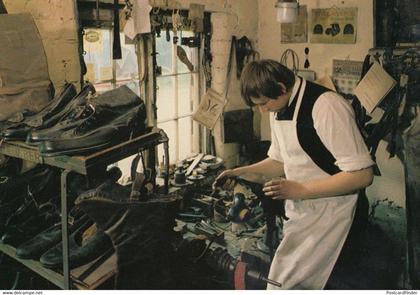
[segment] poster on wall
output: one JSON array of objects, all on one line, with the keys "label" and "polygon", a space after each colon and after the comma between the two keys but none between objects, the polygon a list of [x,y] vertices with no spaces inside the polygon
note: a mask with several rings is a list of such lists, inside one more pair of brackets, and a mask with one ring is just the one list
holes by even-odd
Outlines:
[{"label": "poster on wall", "polygon": [[299,6],[299,12],[297,21],[293,23],[281,23],[281,43],[306,43],[308,39],[307,34],[307,6]]},{"label": "poster on wall", "polygon": [[354,89],[359,81],[361,76],[362,71],[363,63],[362,61],[347,60],[341,60],[333,59],[333,68],[332,75],[333,81],[336,87],[338,92],[346,94],[353,94]]},{"label": "poster on wall", "polygon": [[310,28],[311,34],[310,43],[322,43],[343,44],[356,43],[357,25],[357,18],[358,8],[334,8],[324,9],[313,9],[312,11]]}]

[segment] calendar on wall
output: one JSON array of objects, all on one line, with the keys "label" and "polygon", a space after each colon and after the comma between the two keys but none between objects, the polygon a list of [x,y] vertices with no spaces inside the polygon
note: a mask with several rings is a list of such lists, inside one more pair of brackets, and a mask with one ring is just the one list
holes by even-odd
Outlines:
[{"label": "calendar on wall", "polygon": [[341,60],[333,60],[333,64],[332,79],[339,93],[348,94],[354,94],[354,89],[359,82],[362,71],[363,61]]}]

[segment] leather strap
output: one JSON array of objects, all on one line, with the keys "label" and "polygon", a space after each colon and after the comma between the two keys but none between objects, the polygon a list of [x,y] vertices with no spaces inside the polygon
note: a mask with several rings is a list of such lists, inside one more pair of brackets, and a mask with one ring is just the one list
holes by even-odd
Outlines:
[{"label": "leather strap", "polygon": [[114,0],[114,20],[113,39],[113,59],[121,59],[122,57],[121,46],[120,39],[120,35],[119,16],[119,2],[118,0]]}]

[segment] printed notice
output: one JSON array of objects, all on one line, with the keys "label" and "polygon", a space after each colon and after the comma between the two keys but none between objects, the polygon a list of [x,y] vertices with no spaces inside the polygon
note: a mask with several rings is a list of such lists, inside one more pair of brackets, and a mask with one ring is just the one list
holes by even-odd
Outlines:
[{"label": "printed notice", "polygon": [[375,62],[354,90],[354,93],[360,101],[364,108],[371,114],[375,108],[382,100],[392,89],[396,84],[397,82],[383,69],[379,63]]},{"label": "printed notice", "polygon": [[219,93],[210,88],[204,96],[201,102],[197,111],[193,115],[193,119],[208,128],[213,129],[218,118],[222,114],[225,102]]}]

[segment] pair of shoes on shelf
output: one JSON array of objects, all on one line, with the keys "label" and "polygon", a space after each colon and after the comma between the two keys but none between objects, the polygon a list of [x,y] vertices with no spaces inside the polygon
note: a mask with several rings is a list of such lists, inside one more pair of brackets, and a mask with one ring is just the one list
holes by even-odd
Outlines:
[{"label": "pair of shoes on shelf", "polygon": [[10,141],[15,140],[25,140],[28,133],[34,128],[40,128],[44,126],[47,127],[55,124],[58,117],[54,115],[59,113],[76,95],[76,87],[72,84],[66,84],[62,92],[58,95],[42,110],[38,113],[32,116],[27,117],[23,122],[17,123],[5,129],[1,132],[1,137],[5,139]]},{"label": "pair of shoes on shelf", "polygon": [[[84,264],[101,255],[107,250],[111,248],[109,239],[102,231],[98,231],[93,235],[91,239],[81,239],[81,235],[92,223],[79,206],[74,206],[69,213],[69,219],[75,221],[68,227],[70,246],[70,266],[75,267]],[[22,259],[37,259],[43,257],[41,261],[46,267],[55,268],[60,267],[62,262],[62,245],[60,242],[62,238],[61,223],[52,226],[40,233],[36,236],[19,246],[16,252],[17,256]],[[103,173],[99,172],[98,176],[95,179],[91,180],[92,186],[97,186],[101,183],[115,183],[122,175],[121,170],[117,167],[113,167]],[[78,180],[70,183],[68,188],[71,190],[76,188],[82,179],[74,178]],[[72,193],[76,194],[77,190]]]},{"label": "pair of shoes on shelf", "polygon": [[3,234],[1,239],[3,243],[11,245],[16,247],[28,240],[32,238],[39,233],[49,227],[58,222],[60,219],[58,211],[52,203],[42,205],[39,209],[33,209],[33,214],[25,220],[19,223],[9,221],[6,225],[7,231]]},{"label": "pair of shoes on shelf", "polygon": [[[61,241],[62,236],[61,223],[58,223],[51,226],[35,236],[31,239],[19,245],[16,250],[16,254],[18,258],[25,259],[37,259],[44,253],[53,247]],[[75,231],[82,225],[89,221],[89,218],[80,210],[74,209],[68,214],[74,219],[74,223],[68,227],[69,235]]]},{"label": "pair of shoes on shelf", "polygon": [[[82,216],[78,216],[75,222],[68,227],[69,239],[69,268],[75,268],[88,263],[94,260],[112,248],[112,243],[110,239],[104,232],[99,229],[86,238],[84,237],[88,229],[94,224],[87,216],[82,213]],[[63,245],[61,241],[62,237],[61,223],[58,223],[38,234],[34,237],[19,245],[16,251],[16,255],[21,259],[38,259],[44,267],[54,269],[61,268],[63,259],[62,250]]]},{"label": "pair of shoes on shelf", "polygon": [[27,143],[31,145],[37,145],[45,141],[53,140],[60,137],[65,132],[82,126],[89,125],[91,130],[93,126],[104,126],[120,115],[124,114],[133,107],[139,105],[141,101],[137,95],[126,86],[122,86],[118,88],[104,93],[90,99],[84,103],[80,104],[75,107],[55,125],[45,129],[32,131],[27,138]]},{"label": "pair of shoes on shelf", "polygon": [[63,125],[64,131],[68,124],[62,123],[70,119],[79,118],[84,112],[85,107],[88,103],[91,94],[95,93],[95,89],[92,84],[87,84],[70,102],[52,116],[51,119],[44,123],[41,127],[33,129],[27,133],[26,139],[26,143],[30,145],[38,145],[43,138],[36,138],[40,131],[43,134],[46,134],[48,129],[55,128],[56,124]]},{"label": "pair of shoes on shelf", "polygon": [[[101,256],[103,254],[113,248],[111,240],[103,231],[98,229],[89,220],[73,232],[69,237],[69,268],[72,269],[81,266],[90,262]],[[54,269],[61,268],[63,265],[63,246],[61,242],[43,254],[40,258],[40,262],[44,267]],[[94,232],[89,237],[85,238],[86,232],[89,232],[93,228]]]},{"label": "pair of shoes on shelf", "polygon": [[[146,116],[144,103],[142,101],[141,104],[127,109],[116,117],[114,116],[119,113],[113,112],[113,115],[109,115],[109,110],[104,108],[99,111],[90,119],[83,122],[78,126],[64,132],[57,138],[43,142],[39,147],[40,153],[45,156],[70,155],[93,153],[94,152],[103,149],[130,139],[131,137],[141,135],[145,130],[145,120]],[[103,118],[112,118],[112,120],[107,122]]]},{"label": "pair of shoes on shelf", "polygon": [[33,168],[20,174],[13,176],[0,176],[0,206],[18,197],[27,193],[27,187],[30,181],[35,177],[40,174],[45,173],[45,167],[41,165],[38,165]]},{"label": "pair of shoes on shelf", "polygon": [[[158,288],[156,274],[160,273],[171,260],[173,249],[172,243],[176,235],[173,229],[180,202],[180,198],[174,195],[158,196],[145,201],[141,201],[132,198],[131,188],[109,183],[101,186],[95,190],[91,190],[83,194],[76,200],[76,204],[95,222],[99,229],[103,230],[111,239],[115,249],[117,257],[118,274],[116,278],[116,288],[126,288],[129,281],[131,288]],[[132,271],[141,265],[148,265],[148,271],[140,274]]]}]

